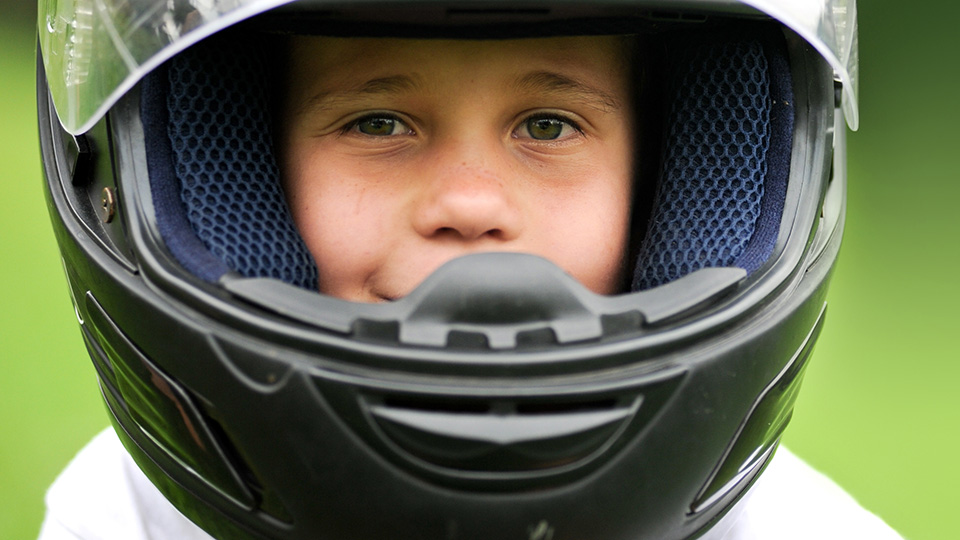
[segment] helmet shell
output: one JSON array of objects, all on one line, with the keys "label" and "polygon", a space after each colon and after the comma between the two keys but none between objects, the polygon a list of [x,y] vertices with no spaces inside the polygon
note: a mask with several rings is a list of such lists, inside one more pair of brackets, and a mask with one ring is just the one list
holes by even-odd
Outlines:
[{"label": "helmet shell", "polygon": [[[44,68],[38,71],[40,130],[49,208],[80,325],[117,433],[140,467],[174,505],[213,536],[228,538],[540,538],[679,539],[703,536],[742,499],[776,450],[824,319],[826,290],[842,235],[844,186],[843,101],[855,111],[855,90],[838,98],[834,78],[855,80],[844,64],[856,53],[853,41],[802,32],[835,19],[792,8],[769,2],[723,4],[723,15],[754,19],[758,11],[779,16],[795,101],[783,205],[771,254],[756,269],[706,268],[642,291],[614,297],[595,296],[538,258],[496,254],[452,261],[407,298],[383,307],[337,301],[273,279],[218,271],[211,280],[185,268],[181,253],[161,231],[165,200],[156,186],[143,111],[153,70],[183,49],[239,21],[273,9],[283,2],[235,2],[196,13],[188,32],[173,9],[154,18],[125,15],[128,32],[96,27],[111,17],[87,18],[93,35],[132,36],[149,27],[154,40],[135,55],[115,41],[86,65],[82,36],[56,60],[61,13],[83,20],[83,2],[40,5]],[[115,52],[126,66],[94,86],[92,71],[111,64]],[[717,9],[716,2],[690,2],[681,6],[693,14]],[[174,25],[157,41],[162,25]]]}]

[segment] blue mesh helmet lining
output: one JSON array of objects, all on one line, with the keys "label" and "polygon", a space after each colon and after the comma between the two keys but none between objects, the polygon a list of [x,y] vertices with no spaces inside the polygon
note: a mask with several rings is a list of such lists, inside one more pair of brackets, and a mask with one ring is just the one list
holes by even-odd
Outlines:
[{"label": "blue mesh helmet lining", "polygon": [[188,270],[208,281],[216,281],[229,269],[249,277],[273,277],[307,289],[317,289],[317,268],[293,222],[280,185],[279,172],[272,149],[266,51],[248,40],[248,44],[232,41],[191,49],[177,56],[163,72],[152,76],[145,84],[142,113],[158,227],[171,252]]},{"label": "blue mesh helmet lining", "polygon": [[[679,40],[667,62],[676,72],[667,77],[672,104],[668,105],[660,182],[634,272],[633,291],[655,287],[707,266],[738,266],[752,273],[767,261],[775,246],[785,197],[793,126],[792,98],[788,64],[782,46],[716,35]],[[219,40],[184,52],[142,83],[141,113],[158,228],[169,250],[190,273],[214,282],[230,269],[249,277],[273,277],[308,289],[317,289],[317,268],[292,220],[282,193],[270,138],[269,100],[264,52],[253,40]]]},{"label": "blue mesh helmet lining", "polygon": [[772,254],[777,238],[785,198],[793,131],[793,103],[788,64],[779,46],[763,44],[757,39],[719,39],[715,36],[698,35],[691,39],[678,39],[666,62],[675,68],[667,83],[671,101],[667,113],[660,182],[634,274],[632,290],[643,290],[661,285],[704,267],[729,266],[744,268],[749,273],[758,269]]}]

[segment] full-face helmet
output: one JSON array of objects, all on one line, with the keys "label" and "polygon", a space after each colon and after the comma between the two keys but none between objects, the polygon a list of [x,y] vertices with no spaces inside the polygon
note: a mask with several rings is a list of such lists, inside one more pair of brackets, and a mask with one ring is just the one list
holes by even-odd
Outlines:
[{"label": "full-face helmet", "polygon": [[[80,327],[118,436],[144,473],[180,511],[215,537],[296,539],[425,538],[681,539],[707,535],[744,498],[777,449],[824,318],[826,288],[841,240],[845,197],[844,124],[856,129],[856,6],[854,0],[626,0],[476,1],[334,0],[40,0],[38,101],[42,155],[50,213]],[[276,98],[284,39],[298,35],[490,40],[573,35],[633,35],[644,57],[637,108],[643,130],[636,149],[648,165],[636,180],[629,278],[618,294],[597,295],[545,258],[492,251],[449,260],[404,297],[381,303],[353,302],[319,293],[319,272],[286,202],[276,154]]]}]

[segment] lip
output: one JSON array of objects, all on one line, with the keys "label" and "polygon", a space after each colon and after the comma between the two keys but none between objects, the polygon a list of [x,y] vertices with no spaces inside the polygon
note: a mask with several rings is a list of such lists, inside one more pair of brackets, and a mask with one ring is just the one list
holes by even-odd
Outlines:
[{"label": "lip", "polygon": [[403,297],[401,296],[389,295],[377,293],[373,293],[377,303],[389,303],[394,302]]}]

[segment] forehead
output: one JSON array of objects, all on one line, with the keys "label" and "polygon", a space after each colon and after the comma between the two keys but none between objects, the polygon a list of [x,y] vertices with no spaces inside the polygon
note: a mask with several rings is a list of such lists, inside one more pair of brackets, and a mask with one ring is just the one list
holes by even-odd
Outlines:
[{"label": "forehead", "polygon": [[287,56],[293,78],[289,83],[293,86],[314,85],[318,82],[349,84],[353,80],[392,76],[401,73],[423,78],[440,77],[485,76],[520,77],[532,71],[556,72],[602,84],[603,79],[614,81],[621,80],[627,72],[632,49],[630,38],[619,36],[577,36],[500,40],[459,40],[380,38],[349,38],[310,36],[293,36],[288,41]]}]

